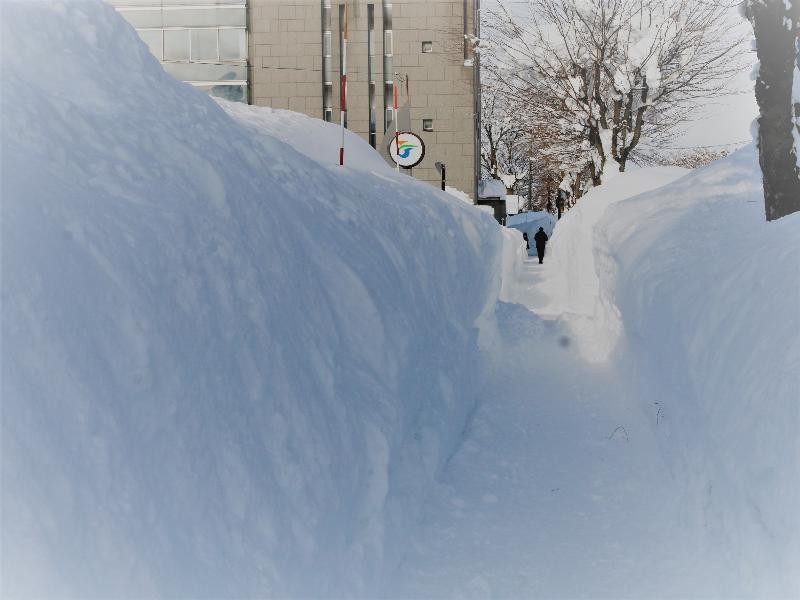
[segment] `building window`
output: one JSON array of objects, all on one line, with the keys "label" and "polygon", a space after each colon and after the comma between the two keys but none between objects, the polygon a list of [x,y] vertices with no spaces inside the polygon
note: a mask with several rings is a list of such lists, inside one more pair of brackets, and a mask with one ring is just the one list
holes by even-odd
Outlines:
[{"label": "building window", "polygon": [[423,119],[423,121],[422,125],[423,131],[427,131],[429,132],[434,130],[433,127],[433,119]]},{"label": "building window", "polygon": [[422,53],[432,53],[433,49],[433,45],[432,41],[422,41]]},{"label": "building window", "polygon": [[219,57],[221,61],[235,61],[246,60],[247,54],[247,44],[246,33],[244,29],[219,29]]},{"label": "building window", "polygon": [[218,61],[218,34],[216,29],[192,29],[190,41],[190,57],[192,61]]},{"label": "building window", "polygon": [[164,30],[164,60],[189,60],[190,49],[189,30],[184,29],[180,30]]},{"label": "building window", "polygon": [[139,30],[139,34],[154,54],[162,61],[181,61],[211,63],[244,63],[247,58],[247,37],[245,28],[195,28],[147,29]]}]

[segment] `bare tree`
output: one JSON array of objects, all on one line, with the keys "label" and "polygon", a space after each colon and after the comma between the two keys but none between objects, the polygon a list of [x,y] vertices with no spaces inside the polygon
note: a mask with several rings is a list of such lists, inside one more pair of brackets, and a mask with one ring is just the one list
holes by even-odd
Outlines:
[{"label": "bare tree", "polygon": [[495,72],[492,65],[488,64],[484,68],[484,76],[482,84],[482,115],[481,119],[482,133],[481,163],[483,175],[502,180],[509,194],[513,193],[525,197],[524,210],[545,210],[549,201],[553,199],[557,187],[563,176],[558,170],[559,161],[554,160],[540,142],[548,137],[540,125],[521,118],[517,111],[518,105],[513,95],[509,95],[503,81],[503,74]]},{"label": "bare tree", "polygon": [[798,148],[794,136],[800,137],[800,98],[792,98],[794,77],[800,77],[800,54],[798,50],[798,37],[800,33],[800,0],[749,0],[746,4],[746,14],[752,23],[756,39],[758,58],[760,62],[755,90],[760,112],[758,123],[758,149],[764,189],[766,218],[771,221],[800,210],[800,168],[798,164]]},{"label": "bare tree", "polygon": [[517,182],[525,178],[527,171],[528,157],[530,156],[529,139],[522,122],[516,119],[506,97],[493,82],[490,76],[481,86],[481,170],[484,175],[503,181],[508,193],[514,193]]},{"label": "bare tree", "polygon": [[517,114],[528,122],[540,125],[548,134],[546,149],[552,159],[564,158],[564,171],[570,171],[576,199],[587,185],[600,185],[609,160],[622,172],[645,134],[652,143],[663,143],[690,117],[698,101],[720,94],[739,66],[737,59],[742,49],[742,38],[726,34],[730,24],[727,7],[694,0],[529,0],[527,15],[513,14],[503,5],[490,15],[491,32],[486,45],[505,74],[506,93],[517,101]]}]

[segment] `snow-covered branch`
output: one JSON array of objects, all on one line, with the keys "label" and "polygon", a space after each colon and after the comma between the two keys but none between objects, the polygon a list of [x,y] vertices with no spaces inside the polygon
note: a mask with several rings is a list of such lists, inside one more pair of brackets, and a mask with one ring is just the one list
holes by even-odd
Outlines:
[{"label": "snow-covered branch", "polygon": [[530,0],[526,15],[513,14],[503,6],[491,13],[489,27],[491,42],[487,45],[500,87],[514,107],[513,113],[526,128],[547,132],[548,138],[537,145],[550,157],[565,157],[560,170],[582,173],[585,184],[599,185],[610,164],[621,172],[644,137],[654,144],[668,139],[678,126],[690,120],[697,102],[720,94],[739,66],[738,57],[743,53],[742,37],[730,33],[729,11],[724,6],[691,0]]}]

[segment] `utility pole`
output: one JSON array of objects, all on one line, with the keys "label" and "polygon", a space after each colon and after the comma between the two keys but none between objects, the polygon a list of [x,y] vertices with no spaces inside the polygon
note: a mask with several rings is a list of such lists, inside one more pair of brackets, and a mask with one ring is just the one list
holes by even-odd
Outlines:
[{"label": "utility pole", "polygon": [[528,170],[528,191],[527,206],[527,210],[533,210],[532,193],[532,171],[533,159],[531,155],[528,162],[529,167]]}]

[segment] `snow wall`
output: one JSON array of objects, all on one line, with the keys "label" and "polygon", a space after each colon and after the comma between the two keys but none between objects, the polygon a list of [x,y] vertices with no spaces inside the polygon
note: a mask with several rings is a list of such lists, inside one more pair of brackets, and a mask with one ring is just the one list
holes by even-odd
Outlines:
[{"label": "snow wall", "polygon": [[[574,334],[580,353],[592,363],[612,362],[629,384],[630,431],[645,426],[657,441],[677,498],[682,523],[706,564],[705,582],[712,597],[794,598],[800,594],[800,274],[800,213],[769,223],[765,222],[760,171],[755,148],[751,145],[722,160],[690,172],[670,166],[629,172],[592,191],[562,218],[552,237],[542,287],[552,296],[534,310],[541,315],[564,321]],[[674,572],[672,579],[680,589],[682,574]],[[510,295],[524,303],[518,289]]]},{"label": "snow wall", "polygon": [[[366,595],[398,557],[407,523],[414,519],[423,492],[454,446],[475,400],[476,321],[496,296],[499,283],[491,273],[503,239],[492,218],[448,195],[388,169],[358,137],[347,134],[347,155],[356,167],[338,168],[338,128],[284,113],[228,106],[235,119],[208,96],[167,76],[134,32],[110,7],[98,2],[2,2],[2,593],[8,597],[232,597]],[[319,140],[312,156],[300,154],[279,137]],[[269,121],[287,126],[267,135]]]},{"label": "snow wall", "polygon": [[687,525],[695,529],[710,555],[720,555],[739,575],[721,595],[769,598],[793,597],[800,593],[800,366],[800,213],[769,224],[764,220],[763,191],[755,146],[751,146],[647,195],[620,203],[601,220],[599,244],[613,260],[616,304],[624,318],[626,334],[643,403],[679,488],[685,490],[682,504]]}]

